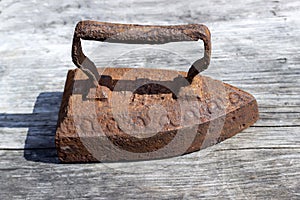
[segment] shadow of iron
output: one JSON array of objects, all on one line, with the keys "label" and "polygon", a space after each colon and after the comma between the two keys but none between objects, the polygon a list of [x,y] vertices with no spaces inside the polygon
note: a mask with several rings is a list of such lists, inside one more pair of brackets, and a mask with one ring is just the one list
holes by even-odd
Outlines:
[{"label": "shadow of iron", "polygon": [[0,127],[15,128],[28,128],[27,134],[24,147],[24,158],[29,161],[49,163],[59,163],[58,159],[57,154],[55,147],[55,135],[57,119],[61,101],[62,96],[62,92],[45,92],[39,94],[36,100],[33,111],[32,113],[11,114],[3,113],[0,114],[0,120],[1,122]]}]

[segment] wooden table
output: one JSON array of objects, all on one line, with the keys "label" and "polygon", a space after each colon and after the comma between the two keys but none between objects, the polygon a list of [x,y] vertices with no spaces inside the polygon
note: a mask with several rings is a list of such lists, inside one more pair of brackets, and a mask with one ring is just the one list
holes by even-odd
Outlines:
[{"label": "wooden table", "polygon": [[[53,1],[49,2],[8,0],[0,2],[0,56],[0,188],[0,199],[171,199],[300,199],[300,193],[300,11],[300,2],[296,0],[263,1],[259,0],[213,0],[209,1],[193,0],[189,1],[145,0],[121,0],[84,3],[80,1]],[[261,119],[253,126],[232,138],[214,146],[198,152],[174,158],[151,161],[120,163],[59,164],[54,145],[54,137],[58,112],[67,71],[74,68],[70,55],[71,41],[75,24],[82,19],[90,19],[113,22],[149,24],[171,24],[204,23],[211,29],[213,48],[212,64],[203,74],[223,81],[245,90],[256,96],[259,106]],[[195,42],[170,44],[138,50],[142,46],[132,45],[85,42],[83,47],[96,62],[97,66],[107,66],[118,63],[128,67],[132,65],[187,70],[187,63],[192,62],[200,56],[201,47]],[[157,63],[151,63],[151,58],[156,58]],[[168,52],[166,58],[162,52]]]}]

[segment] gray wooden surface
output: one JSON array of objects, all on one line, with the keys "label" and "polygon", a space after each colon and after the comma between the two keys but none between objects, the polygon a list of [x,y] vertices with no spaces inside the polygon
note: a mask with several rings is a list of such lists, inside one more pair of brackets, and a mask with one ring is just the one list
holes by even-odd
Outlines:
[{"label": "gray wooden surface", "polygon": [[[263,1],[259,0],[213,0],[209,1],[195,0],[188,1],[144,0],[81,2],[83,1],[26,1],[9,0],[0,2],[0,124],[0,199],[200,199],[300,199],[300,15],[300,2],[296,0]],[[161,160],[123,163],[59,164],[54,147],[54,137],[56,121],[67,70],[74,68],[70,57],[71,40],[75,23],[83,19],[92,19],[101,21],[148,24],[171,24],[204,23],[212,30],[213,53],[211,66],[204,74],[237,86],[251,93],[256,97],[259,104],[261,119],[252,127],[232,138],[210,148],[184,156]],[[198,43],[180,43],[158,46],[170,55],[163,56],[162,50],[149,48],[144,51],[135,50],[141,46],[85,42],[84,48],[100,67],[115,64],[141,66],[146,63],[148,67],[160,67],[187,70],[187,63],[195,60],[200,54],[201,49]],[[157,58],[157,63],[147,63],[151,57]]]}]

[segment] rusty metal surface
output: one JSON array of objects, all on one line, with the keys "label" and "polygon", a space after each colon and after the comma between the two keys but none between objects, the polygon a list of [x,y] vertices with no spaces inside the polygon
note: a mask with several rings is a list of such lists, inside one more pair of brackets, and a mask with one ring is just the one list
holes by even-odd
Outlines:
[{"label": "rusty metal surface", "polygon": [[[196,75],[207,68],[210,62],[211,50],[210,32],[206,26],[197,24],[177,26],[151,26],[126,24],[117,24],[89,21],[82,21],[77,24],[73,38],[72,55],[73,62],[79,69],[70,71],[66,83],[64,95],[60,111],[56,136],[56,143],[59,159],[64,162],[118,161],[123,160],[139,160],[163,158],[175,156],[199,150],[225,140],[251,125],[258,119],[258,110],[256,101],[253,96],[234,87],[208,77]],[[82,52],[81,39],[114,42],[160,44],[170,42],[204,40],[204,57],[194,62],[187,73],[170,70],[123,68],[96,68],[95,64]]]},{"label": "rusty metal surface", "polygon": [[[81,162],[104,161],[137,160],[153,159],[171,157],[199,150],[225,140],[253,124],[258,118],[258,110],[256,101],[253,96],[232,86],[204,76],[196,76],[191,85],[182,86],[178,91],[172,90],[172,83],[181,84],[180,77],[185,77],[187,73],[168,70],[116,68],[118,69],[107,68],[97,70],[107,81],[102,87],[108,88],[108,101],[99,100],[98,95],[99,87],[92,87],[85,95],[88,79],[85,74],[78,70],[71,70],[68,75],[62,105],[60,111],[58,127],[56,135],[56,143],[59,159],[63,162]],[[130,74],[140,75],[138,79]]]}]

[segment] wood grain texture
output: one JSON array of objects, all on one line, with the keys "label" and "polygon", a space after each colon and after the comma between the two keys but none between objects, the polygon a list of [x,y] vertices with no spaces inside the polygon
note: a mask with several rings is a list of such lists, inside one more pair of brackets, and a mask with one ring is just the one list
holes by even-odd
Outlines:
[{"label": "wood grain texture", "polygon": [[[200,199],[300,199],[300,192],[300,67],[300,2],[296,0],[261,1],[257,0],[220,0],[204,1],[200,0],[182,1],[152,0],[100,1],[83,3],[82,1],[60,1],[42,2],[9,0],[0,2],[0,36],[1,40],[0,51],[0,199]],[[204,23],[211,29],[213,49],[211,65],[203,74],[226,82],[249,92],[257,98],[261,118],[255,125],[232,138],[210,148],[184,156],[169,159],[126,163],[58,164],[54,143],[54,135],[59,106],[67,71],[75,67],[72,63],[70,53],[73,33],[76,22],[87,19],[112,22],[164,25],[195,23]],[[113,44],[90,42],[84,42],[83,47],[88,56],[100,67],[106,66],[135,67],[151,67],[184,70],[203,53],[202,44],[195,42],[172,43],[158,46]]]}]

